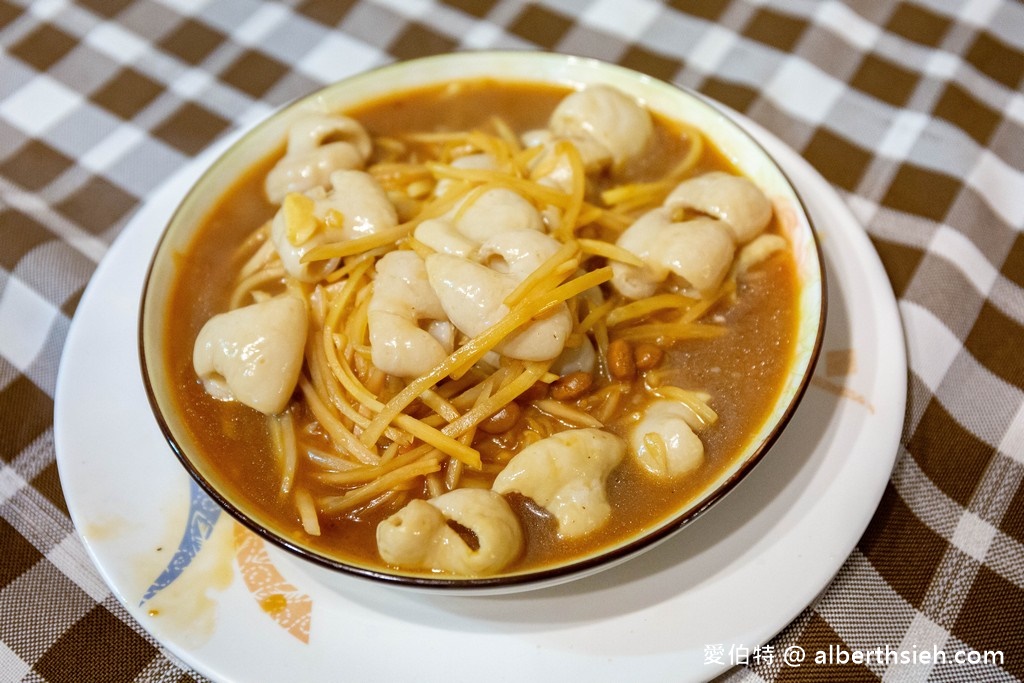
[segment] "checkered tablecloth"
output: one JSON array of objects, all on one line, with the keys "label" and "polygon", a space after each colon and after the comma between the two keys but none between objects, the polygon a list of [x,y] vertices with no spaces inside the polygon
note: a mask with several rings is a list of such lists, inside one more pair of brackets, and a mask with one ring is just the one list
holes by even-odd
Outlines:
[{"label": "checkered tablecloth", "polygon": [[1018,0],[783,0],[545,0],[375,0],[260,2],[253,0],[0,0],[0,681],[164,681],[199,680],[126,614],[91,565],[71,524],[55,465],[53,399],[62,347],[86,283],[129,218],[169,177],[217,139],[320,85],[386,62],[444,52],[485,48],[542,49],[603,58],[700,91],[743,113],[793,147],[831,183],[867,232],[881,257],[898,300],[908,347],[909,397],[895,470],[868,530],[830,587],[772,642],[818,649],[870,642],[899,647],[1002,653],[1001,664],[894,666],[879,664],[785,668],[779,661],[752,663],[727,674],[737,680],[1018,680],[1024,678],[1024,97],[1024,5]]}]

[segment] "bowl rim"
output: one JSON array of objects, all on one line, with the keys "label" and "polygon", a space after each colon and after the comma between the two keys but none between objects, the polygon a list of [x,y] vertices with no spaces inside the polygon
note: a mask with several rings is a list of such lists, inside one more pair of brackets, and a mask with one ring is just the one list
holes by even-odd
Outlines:
[{"label": "bowl rim", "polygon": [[[611,62],[571,54],[522,50],[467,50],[388,63],[350,75],[283,104],[252,125],[215,156],[189,188],[164,225],[146,270],[138,308],[137,348],[143,384],[151,411],[170,449],[195,483],[236,521],[265,540],[318,567],[386,585],[468,595],[477,590],[486,593],[499,588],[506,591],[527,590],[566,582],[615,566],[655,546],[683,530],[728,495],[767,454],[791,420],[809,386],[822,349],[828,309],[827,271],[820,237],[800,192],[784,169],[768,151],[736,118],[732,109],[694,90]],[[491,576],[467,577],[385,570],[345,561],[295,542],[260,523],[223,494],[193,463],[165,416],[147,358],[147,305],[154,288],[153,274],[170,238],[171,229],[208,179],[215,175],[232,153],[291,112],[318,102],[325,93],[367,79],[379,78],[408,71],[430,70],[434,66],[480,59],[496,62],[526,60],[565,68],[610,73],[645,88],[667,88],[678,97],[689,97],[725,123],[725,127],[755,147],[792,193],[809,231],[819,284],[814,337],[798,381],[787,402],[759,444],[712,489],[704,490],[694,503],[660,519],[652,529],[608,545],[581,558],[531,570]],[[560,84],[558,79],[539,72],[532,76],[494,77],[499,81],[521,83]],[[429,78],[389,88],[392,93],[433,85],[443,81]],[[771,421],[782,399],[778,397],[764,424]],[[223,190],[215,195],[209,206],[223,196]],[[800,350],[794,346],[794,364]]]}]

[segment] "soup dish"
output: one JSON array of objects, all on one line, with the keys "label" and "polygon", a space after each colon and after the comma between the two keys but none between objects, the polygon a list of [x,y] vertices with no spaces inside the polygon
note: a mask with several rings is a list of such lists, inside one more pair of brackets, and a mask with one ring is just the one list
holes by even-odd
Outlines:
[{"label": "soup dish", "polygon": [[154,256],[141,308],[141,348],[147,391],[168,441],[193,477],[239,521],[301,557],[330,569],[397,584],[456,590],[530,588],[580,576],[623,560],[676,532],[722,496],[762,457],[796,406],[816,358],[823,328],[823,277],[816,240],[798,196],[763,149],[718,109],[693,94],[627,70],[593,61],[540,53],[469,53],[396,64],[340,82],[285,108],[241,139],[206,172],[176,211]]}]

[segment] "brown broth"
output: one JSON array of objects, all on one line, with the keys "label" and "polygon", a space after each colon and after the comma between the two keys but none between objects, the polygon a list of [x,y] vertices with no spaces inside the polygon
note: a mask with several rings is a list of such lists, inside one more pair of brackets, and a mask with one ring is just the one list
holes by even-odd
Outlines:
[{"label": "brown broth", "polygon": [[[509,498],[521,515],[528,544],[523,556],[509,572],[559,561],[567,554],[588,553],[664,516],[728,467],[766,419],[792,360],[797,298],[795,268],[789,254],[776,255],[741,283],[735,305],[717,307],[712,313],[721,316],[730,332],[719,339],[680,342],[668,349],[660,367],[673,367],[673,385],[709,392],[720,420],[699,434],[705,445],[705,461],[697,474],[669,483],[655,480],[627,457],[610,479],[609,496],[614,511],[611,520],[600,532],[570,544],[555,539],[551,521],[518,495]],[[214,209],[187,252],[179,257],[179,271],[168,312],[175,334],[168,347],[167,362],[182,416],[224,486],[252,504],[287,536],[305,537],[293,505],[282,505],[279,481],[265,416],[238,404],[216,401],[206,394],[192,367],[192,348],[199,329],[211,315],[226,310],[237,264],[231,260],[241,240],[273,215],[274,207],[263,197],[262,180],[277,158],[273,154],[239,180]],[[452,87],[430,89],[370,103],[347,113],[360,120],[372,135],[392,135],[414,131],[464,130],[481,126],[496,113],[518,132],[545,125],[549,113],[567,91],[548,86],[499,84],[483,81]],[[366,515],[362,520],[321,518],[322,536],[302,541],[332,556],[380,565],[375,540],[376,524],[394,508]],[[657,142],[643,166],[630,170],[638,180],[653,179],[665,172],[685,152],[686,144],[671,121],[657,121]],[[698,165],[699,172],[715,169],[736,170],[709,145]],[[306,475],[301,464],[298,479]]]}]

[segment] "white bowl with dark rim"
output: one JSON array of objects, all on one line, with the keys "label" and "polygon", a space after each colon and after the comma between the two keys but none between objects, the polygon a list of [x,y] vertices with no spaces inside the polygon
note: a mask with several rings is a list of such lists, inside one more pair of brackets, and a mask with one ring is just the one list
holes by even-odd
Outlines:
[{"label": "white bowl with dark rim", "polygon": [[[143,380],[153,411],[169,445],[191,476],[218,504],[243,525],[300,560],[327,572],[313,570],[321,576],[356,576],[395,586],[465,595],[521,591],[558,584],[596,573],[635,557],[684,529],[734,488],[767,453],[792,416],[807,387],[820,350],[825,324],[825,274],[819,245],[807,212],[794,188],[773,158],[724,110],[701,95],[625,68],[592,59],[538,52],[462,52],[396,63],[350,77],[285,106],[241,137],[216,159],[190,190],[172,216],[155,250],[146,279],[141,305],[139,335]],[[455,578],[387,570],[334,558],[282,533],[248,501],[229,493],[204,459],[176,407],[163,360],[171,323],[165,311],[175,274],[175,254],[183,252],[208,213],[239,176],[280,147],[293,120],[309,111],[342,111],[396,92],[480,77],[502,81],[546,84],[575,88],[601,82],[638,98],[653,112],[696,126],[741,173],[754,182],[771,200],[781,227],[792,247],[797,273],[799,295],[794,353],[785,382],[768,415],[746,447],[722,473],[662,519],[597,552],[538,569],[481,578]]]}]

